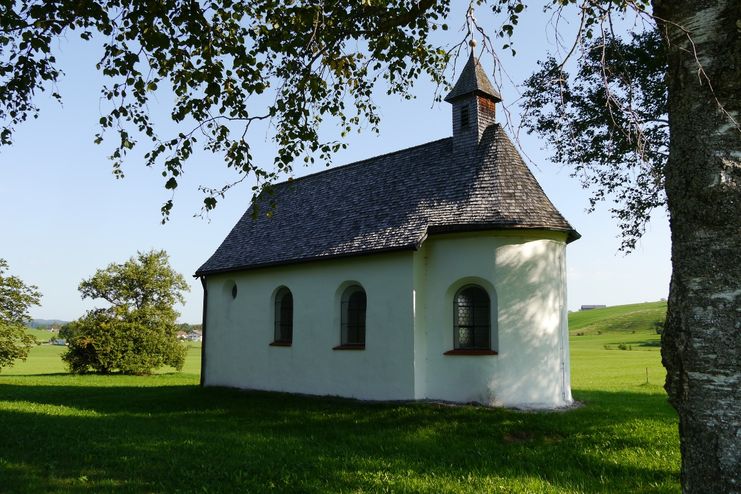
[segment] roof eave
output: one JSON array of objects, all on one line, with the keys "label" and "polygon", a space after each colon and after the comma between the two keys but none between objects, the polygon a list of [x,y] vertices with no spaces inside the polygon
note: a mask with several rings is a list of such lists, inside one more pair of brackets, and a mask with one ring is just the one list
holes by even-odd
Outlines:
[{"label": "roof eave", "polygon": [[194,277],[201,277],[216,274],[220,274],[229,272],[249,270],[289,265],[318,261],[334,259],[356,257],[385,253],[412,250],[418,250],[420,242],[413,243],[400,246],[389,247],[369,250],[309,257],[270,262],[240,265],[232,267],[207,270],[200,269],[195,272]]},{"label": "roof eave", "polygon": [[216,274],[298,264],[326,260],[366,256],[384,253],[403,251],[409,250],[414,251],[418,250],[430,235],[449,233],[458,233],[505,230],[540,230],[567,233],[566,244],[570,243],[582,237],[574,228],[559,228],[543,226],[526,226],[520,225],[516,222],[501,223],[456,224],[448,225],[437,225],[429,226],[419,240],[413,243],[404,245],[370,250],[286,260],[282,261],[240,265],[232,267],[207,270],[200,269],[195,272],[194,277],[203,277]]},{"label": "roof eave", "polygon": [[488,99],[496,103],[503,101],[501,97],[498,93],[494,94],[478,89],[475,90],[466,92],[465,93],[455,94],[451,91],[449,95],[444,98],[444,102],[452,103],[459,100],[467,97],[472,94]]},{"label": "roof eave", "polygon": [[514,230],[552,231],[567,234],[566,243],[568,244],[582,237],[577,231],[569,227],[558,227],[535,225],[523,225],[517,222],[502,222],[500,223],[457,224],[449,225],[438,225],[428,227],[425,238],[430,235],[448,233],[477,232],[481,231]]}]

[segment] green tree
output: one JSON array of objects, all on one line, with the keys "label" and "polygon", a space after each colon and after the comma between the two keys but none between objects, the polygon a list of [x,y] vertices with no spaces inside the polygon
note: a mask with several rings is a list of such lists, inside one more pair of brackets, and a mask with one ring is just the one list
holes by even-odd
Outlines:
[{"label": "green tree", "polygon": [[[122,160],[142,140],[147,147],[146,165],[161,167],[166,189],[175,189],[184,164],[197,145],[222,155],[226,164],[242,177],[253,175],[264,185],[276,177],[278,171],[289,171],[298,157],[311,161],[316,151],[326,162],[344,143],[333,140],[321,140],[317,130],[321,121],[329,115],[337,117],[342,135],[367,123],[375,130],[379,117],[371,96],[377,80],[387,81],[390,92],[405,94],[422,71],[439,81],[446,53],[425,41],[448,11],[447,2],[402,0],[338,2],[297,2],[210,0],[204,2],[172,0],[145,2],[126,0],[85,0],[78,2],[51,2],[27,0],[0,6],[0,120],[0,144],[9,144],[16,126],[39,112],[33,97],[44,89],[60,100],[54,86],[62,73],[52,52],[57,38],[74,34],[103,44],[103,54],[97,68],[112,81],[102,89],[102,100],[108,102],[107,113],[100,119],[101,131],[95,142],[102,143],[108,132],[114,132],[113,168],[118,177],[123,177]],[[271,120],[278,150],[272,167],[262,167],[252,159],[249,128],[257,120]],[[167,136],[159,133],[147,109],[161,85],[176,97],[169,117],[183,129]],[[204,209],[210,210],[231,184],[218,189],[205,188]],[[173,204],[171,199],[161,206],[166,219]],[[269,97],[267,106],[254,102],[263,94]],[[357,49],[348,50],[348,43],[357,44]]]},{"label": "green tree", "polygon": [[17,359],[26,360],[30,349],[39,342],[25,331],[26,325],[30,321],[29,308],[40,304],[41,294],[35,285],[27,285],[18,277],[6,274],[8,265],[5,259],[0,258],[0,371],[3,367],[12,366]]},{"label": "green tree", "polygon": [[189,290],[186,280],[170,267],[167,252],[153,251],[138,254],[122,264],[111,263],[106,269],[99,270],[90,278],[81,282],[79,288],[83,298],[102,299],[108,302],[111,306],[88,311],[83,317],[69,325],[70,335],[67,352],[62,357],[73,373],[97,372],[104,373],[146,374],[157,368],[168,365],[180,370],[184,363],[186,349],[176,339],[178,327],[175,321],[179,315],[174,306],[177,302],[184,303],[183,292]]},{"label": "green tree", "polygon": [[[85,0],[68,3],[24,0],[0,6],[0,97],[0,142],[10,144],[14,128],[37,111],[32,98],[42,90],[53,90],[61,74],[51,51],[56,38],[74,33],[103,42],[103,55],[98,67],[112,82],[103,88],[103,99],[111,104],[100,122],[103,131],[115,131],[116,141],[112,155],[114,170],[121,174],[121,161],[140,139],[148,143],[147,164],[161,167],[167,189],[174,189],[185,162],[197,144],[224,156],[226,164],[242,174],[257,177],[259,189],[300,158],[311,160],[315,151],[326,161],[343,141],[322,140],[316,131],[323,118],[337,117],[342,135],[366,122],[374,129],[379,118],[371,96],[375,84],[384,82],[389,92],[405,95],[415,79],[425,72],[438,82],[447,52],[427,41],[431,31],[444,26],[450,0],[358,0],[346,2],[313,1],[229,0],[136,2],[129,0]],[[741,450],[738,446],[738,411],[741,406],[741,333],[738,328],[741,269],[741,197],[741,141],[739,137],[741,49],[739,0],[553,0],[545,3],[559,15],[577,17],[579,27],[574,46],[586,45],[610,29],[612,17],[632,9],[656,25],[666,58],[665,82],[669,136],[668,155],[660,168],[671,224],[673,269],[667,323],[662,336],[662,356],[668,372],[666,388],[680,418],[683,488],[688,492],[737,492],[741,466]],[[250,153],[250,125],[265,118],[273,122],[277,153],[272,168],[258,167]],[[164,85],[176,95],[170,117],[183,129],[173,135],[161,136],[147,113],[149,99]],[[506,48],[527,0],[474,0],[477,5],[487,4],[505,20],[493,34],[502,37]],[[204,208],[212,209],[229,186],[205,190]],[[619,167],[606,183],[597,174],[596,191],[609,190],[624,177]],[[173,206],[170,200],[161,207],[165,217]],[[636,184],[658,190],[653,182]],[[663,201],[658,191],[654,203]]]},{"label": "green tree", "polygon": [[602,201],[612,200],[611,212],[620,224],[622,237],[621,250],[631,251],[643,233],[652,213],[658,208],[665,209],[664,174],[669,145],[669,124],[667,116],[666,57],[660,34],[656,28],[622,37],[609,32],[585,45],[582,56],[576,61],[577,71],[571,76],[562,66],[561,62],[553,56],[539,63],[540,69],[525,82],[523,124],[526,129],[542,137],[552,146],[552,162],[567,167],[583,186],[591,191],[590,212]]},{"label": "green tree", "polygon": [[77,331],[77,321],[73,321],[62,325],[59,331],[59,338],[63,339],[68,340],[72,339],[75,335]]},{"label": "green tree", "polygon": [[[654,0],[649,30],[624,37],[602,28],[597,36],[589,36],[588,27],[582,32],[584,49],[575,74],[567,75],[561,62],[548,59],[528,82],[527,105],[531,112],[528,128],[546,137],[553,146],[555,161],[573,166],[576,174],[593,189],[592,205],[612,194],[616,201],[613,213],[623,226],[623,248],[631,250],[655,207],[667,206],[672,234],[672,273],[667,320],[662,329],[662,359],[667,371],[666,390],[679,415],[682,458],[682,483],[684,492],[736,492],[741,474],[741,450],[738,446],[738,411],[741,405],[741,334],[738,330],[739,284],[741,277],[741,146],[741,40],[738,23],[741,3],[722,0],[706,2]],[[586,2],[582,8],[584,26],[609,24],[610,11],[620,10],[620,2]],[[626,2],[623,6],[637,7],[643,12],[640,4]]]}]

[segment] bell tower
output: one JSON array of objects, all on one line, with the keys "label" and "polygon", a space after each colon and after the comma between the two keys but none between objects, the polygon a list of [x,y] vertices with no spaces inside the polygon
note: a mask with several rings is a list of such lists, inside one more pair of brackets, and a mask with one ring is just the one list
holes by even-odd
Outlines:
[{"label": "bell tower", "polygon": [[479,143],[486,128],[495,123],[496,103],[502,101],[500,94],[492,85],[480,63],[475,57],[473,51],[476,42],[472,40],[470,44],[472,48],[470,56],[457,81],[450,93],[443,99],[452,105],[454,152],[465,152],[474,150]]}]

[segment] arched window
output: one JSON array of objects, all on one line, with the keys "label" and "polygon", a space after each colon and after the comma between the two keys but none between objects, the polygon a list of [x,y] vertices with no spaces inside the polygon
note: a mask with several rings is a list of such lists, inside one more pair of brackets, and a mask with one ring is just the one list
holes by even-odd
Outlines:
[{"label": "arched window", "polygon": [[290,344],[292,341],[293,317],[293,301],[292,294],[288,288],[282,287],[277,292],[275,298],[275,343]]},{"label": "arched window", "polygon": [[466,285],[456,293],[454,300],[454,349],[491,349],[491,307],[489,295],[482,287],[475,285]]},{"label": "arched window", "polygon": [[365,343],[366,323],[366,294],[362,287],[354,285],[347,288],[343,293],[341,301],[341,340],[342,346],[355,347],[364,347]]}]

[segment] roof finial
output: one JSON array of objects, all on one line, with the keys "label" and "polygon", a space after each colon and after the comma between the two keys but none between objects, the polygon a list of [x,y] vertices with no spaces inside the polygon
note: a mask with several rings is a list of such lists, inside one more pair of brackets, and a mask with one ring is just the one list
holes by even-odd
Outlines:
[{"label": "roof finial", "polygon": [[473,55],[477,44],[474,36],[476,28],[476,20],[474,14],[474,4],[473,0],[469,4],[466,14],[466,20],[467,34],[470,38],[469,42],[470,50],[471,54]]}]

